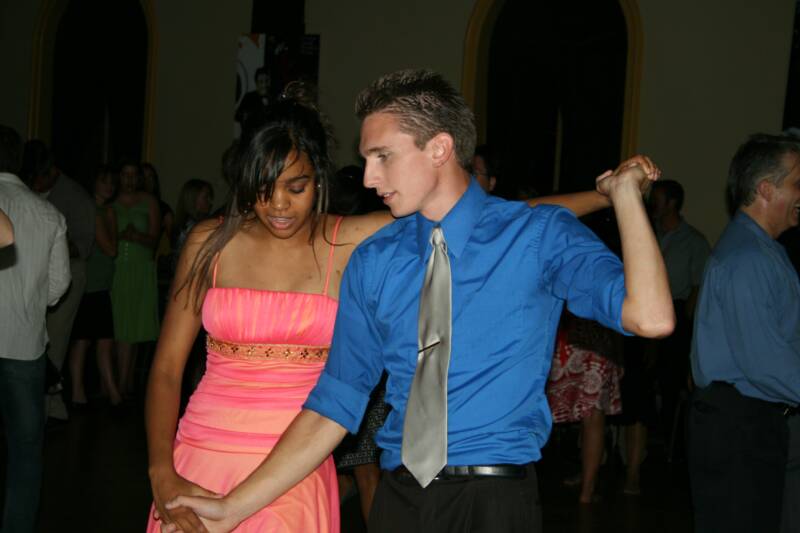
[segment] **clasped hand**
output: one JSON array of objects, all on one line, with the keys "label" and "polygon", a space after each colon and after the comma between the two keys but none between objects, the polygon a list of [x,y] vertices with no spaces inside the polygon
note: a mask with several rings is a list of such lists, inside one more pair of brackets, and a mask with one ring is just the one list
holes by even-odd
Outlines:
[{"label": "clasped hand", "polygon": [[596,190],[600,193],[611,198],[617,191],[622,190],[628,187],[634,188],[643,194],[648,190],[653,182],[659,179],[661,171],[647,156],[637,155],[623,162],[613,171],[609,170],[597,177],[596,182]]},{"label": "clasped hand", "polygon": [[227,501],[219,495],[208,494],[200,495],[190,495],[188,491],[167,502],[165,506],[168,512],[185,511],[198,518],[201,524],[194,522],[186,526],[174,522],[169,524],[162,524],[162,533],[226,533],[234,529],[239,524],[240,520],[233,517],[227,506]]},{"label": "clasped hand", "polygon": [[215,494],[189,481],[173,472],[173,473],[154,475],[151,479],[155,509],[154,518],[161,521],[163,531],[205,532],[207,531],[200,519],[190,508],[182,507],[169,508],[164,504],[182,494],[189,494],[197,496],[219,497]]}]

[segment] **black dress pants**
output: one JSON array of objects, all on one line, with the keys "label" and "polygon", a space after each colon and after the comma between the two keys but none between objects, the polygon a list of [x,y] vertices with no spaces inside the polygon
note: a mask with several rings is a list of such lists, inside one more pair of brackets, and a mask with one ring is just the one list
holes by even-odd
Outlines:
[{"label": "black dress pants", "polygon": [[714,383],[708,387],[695,389],[691,401],[687,426],[687,453],[695,517],[695,533],[770,533],[779,531],[788,445],[788,433],[787,422],[780,405],[741,395],[732,385]]},{"label": "black dress pants", "polygon": [[535,467],[529,464],[526,479],[492,478],[460,478],[434,481],[424,489],[414,480],[391,471],[385,471],[377,490],[370,513],[368,531],[374,533],[541,533],[541,509]]}]

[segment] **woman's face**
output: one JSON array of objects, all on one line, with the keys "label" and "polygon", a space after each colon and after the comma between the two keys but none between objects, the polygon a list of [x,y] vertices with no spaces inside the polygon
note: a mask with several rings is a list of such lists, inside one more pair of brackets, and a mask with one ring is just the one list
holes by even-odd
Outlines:
[{"label": "woman's face", "polygon": [[115,192],[115,186],[113,176],[109,171],[98,175],[95,184],[95,195],[104,202],[111,198]]},{"label": "woman's face", "polygon": [[198,219],[206,218],[211,211],[213,200],[213,195],[208,187],[203,187],[198,194],[195,203],[195,210]]},{"label": "woman's face", "polygon": [[120,188],[121,192],[126,193],[134,192],[139,188],[140,180],[139,172],[137,167],[133,165],[124,165],[120,171]]},{"label": "woman's face", "polygon": [[267,198],[261,198],[255,204],[253,208],[257,218],[267,229],[274,236],[281,239],[288,239],[309,229],[312,216],[316,201],[316,177],[314,168],[308,156],[304,153],[297,154],[294,150],[287,158],[284,170],[275,181],[271,196]]},{"label": "woman's face", "polygon": [[142,166],[142,174],[143,186],[144,190],[154,195],[155,189],[155,176],[151,168],[147,166]]}]

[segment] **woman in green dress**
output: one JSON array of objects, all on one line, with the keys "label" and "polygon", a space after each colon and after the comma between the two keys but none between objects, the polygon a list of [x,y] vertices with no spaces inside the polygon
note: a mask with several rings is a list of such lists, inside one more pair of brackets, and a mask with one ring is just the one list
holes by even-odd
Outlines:
[{"label": "woman in green dress", "polygon": [[154,252],[160,233],[160,216],[158,202],[153,195],[142,190],[142,178],[137,164],[125,162],[120,169],[120,192],[113,206],[117,221],[119,244],[111,293],[115,336],[119,361],[119,391],[123,394],[133,393],[134,383],[133,375],[136,361],[137,345],[143,342],[154,341],[158,335],[157,279]]}]

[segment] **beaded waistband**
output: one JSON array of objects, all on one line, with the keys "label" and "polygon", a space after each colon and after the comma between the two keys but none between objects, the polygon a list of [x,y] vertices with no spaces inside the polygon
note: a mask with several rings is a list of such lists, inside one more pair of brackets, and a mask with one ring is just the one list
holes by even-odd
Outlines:
[{"label": "beaded waistband", "polygon": [[243,344],[226,342],[207,336],[206,343],[207,349],[223,356],[237,359],[252,360],[266,359],[292,361],[311,362],[323,362],[327,360],[329,350],[328,346],[314,346],[271,344]]}]

